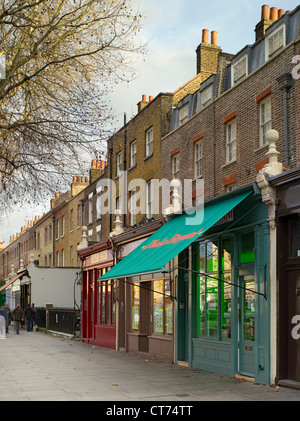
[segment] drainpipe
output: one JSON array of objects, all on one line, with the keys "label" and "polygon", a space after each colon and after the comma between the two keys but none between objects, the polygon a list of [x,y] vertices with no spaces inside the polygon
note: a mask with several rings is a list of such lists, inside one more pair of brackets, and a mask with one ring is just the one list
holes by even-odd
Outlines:
[{"label": "drainpipe", "polygon": [[53,215],[52,218],[52,257],[53,267],[55,267],[55,215]]},{"label": "drainpipe", "polygon": [[[112,232],[112,187],[110,184],[109,191],[109,232]],[[110,178],[110,183],[112,183],[112,176],[113,150],[113,145],[111,142],[111,145],[109,149],[109,158],[110,166],[109,170]]]},{"label": "drainpipe", "polygon": [[127,177],[125,177],[126,167],[126,150],[127,138],[126,117],[126,113],[124,113],[124,131],[123,150],[123,172],[124,170],[123,179],[123,201],[122,199],[123,205],[123,211],[122,209],[123,217],[123,227],[125,227],[126,213],[127,205],[126,201],[127,191]]},{"label": "drainpipe", "polygon": [[285,165],[289,166],[290,163],[291,153],[289,149],[289,141],[288,134],[289,130],[288,109],[288,101],[290,98],[290,90],[294,83],[294,82],[290,69],[286,69],[284,73],[276,79],[280,85],[280,89],[283,90],[284,108],[284,143]]}]

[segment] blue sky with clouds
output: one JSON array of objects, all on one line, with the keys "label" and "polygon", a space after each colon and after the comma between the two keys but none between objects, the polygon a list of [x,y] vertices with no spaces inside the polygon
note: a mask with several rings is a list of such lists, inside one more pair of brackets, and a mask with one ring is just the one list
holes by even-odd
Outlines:
[{"label": "blue sky with clouds", "polygon": [[[143,41],[148,43],[148,54],[136,63],[139,77],[129,84],[118,84],[111,96],[113,108],[119,117],[120,124],[116,123],[116,129],[119,129],[123,122],[123,115],[126,111],[127,121],[137,113],[137,105],[143,94],[154,97],[161,92],[171,92],[196,75],[196,55],[195,50],[201,41],[203,29],[215,30],[218,34],[218,44],[224,52],[235,54],[247,44],[253,44],[255,40],[254,28],[261,18],[261,6],[264,4],[286,10],[294,10],[299,4],[299,0],[285,0],[277,3],[257,0],[212,0],[208,1],[198,0],[131,0],[134,6],[139,8],[144,17],[144,25],[139,35]],[[34,219],[34,215],[39,215],[49,210],[50,202],[33,210],[30,206],[17,210],[0,222],[0,240],[8,242],[11,235],[19,231],[21,226],[26,225],[28,220]]]},{"label": "blue sky with clouds", "polygon": [[[224,52],[235,54],[241,50],[244,46],[255,42],[255,27],[261,18],[261,8],[264,4],[286,10],[294,10],[299,4],[299,0],[282,0],[277,3],[258,0],[212,0],[208,1],[198,0],[132,0],[133,4],[140,9],[144,17],[144,23],[141,35],[143,41],[148,42],[148,53],[144,62],[140,59],[138,67],[138,77],[133,83],[121,85],[112,93],[112,98],[115,112],[120,115],[126,112],[128,120],[137,113],[137,105],[143,94],[155,96],[161,92],[171,92],[196,75],[196,48],[201,42],[203,29],[215,30],[218,34],[218,44]],[[118,128],[122,125],[123,117],[120,117],[120,124]]]}]

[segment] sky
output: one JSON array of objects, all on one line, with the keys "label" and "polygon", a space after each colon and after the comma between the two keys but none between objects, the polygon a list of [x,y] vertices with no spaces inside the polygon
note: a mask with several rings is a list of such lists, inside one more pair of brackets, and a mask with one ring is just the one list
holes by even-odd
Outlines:
[{"label": "sky", "polygon": [[[256,0],[212,0],[208,1],[200,0],[132,0],[133,8],[138,8],[143,16],[143,25],[139,35],[141,41],[147,44],[147,54],[136,61],[137,78],[130,83],[118,84],[111,93],[111,101],[116,117],[116,131],[122,126],[125,112],[127,121],[137,114],[137,104],[141,99],[143,95],[156,97],[160,92],[172,92],[196,75],[196,55],[195,51],[202,39],[202,30],[217,31],[217,44],[221,47],[223,52],[234,54],[238,53],[244,46],[255,42],[255,25],[261,20],[261,8],[264,4],[286,10],[294,10],[299,4],[299,0],[283,0],[279,3]],[[0,222],[0,240],[8,244],[10,236],[20,231],[21,226],[27,225],[27,220],[33,220],[36,215],[41,215],[50,209],[50,199],[49,202],[35,208],[25,207],[5,216]]]}]

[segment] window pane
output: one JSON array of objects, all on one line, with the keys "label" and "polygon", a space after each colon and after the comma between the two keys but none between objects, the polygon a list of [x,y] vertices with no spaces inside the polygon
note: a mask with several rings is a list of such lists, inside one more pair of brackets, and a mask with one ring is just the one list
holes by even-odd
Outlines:
[{"label": "window pane", "polygon": [[173,323],[172,324],[173,318],[173,302],[171,298],[171,285],[170,281],[165,281],[165,334],[170,335],[172,335],[172,331]]},{"label": "window pane", "polygon": [[111,314],[112,296],[111,297],[112,292],[111,281],[108,281],[107,288],[107,296],[106,303],[107,309],[106,320],[106,324],[111,324]]},{"label": "window pane", "polygon": [[198,303],[198,310],[197,314],[198,326],[198,335],[205,335],[205,319],[206,319],[205,315],[206,311],[205,312],[206,306],[205,283],[205,276],[199,276],[198,279],[198,294],[197,294],[199,302]]},{"label": "window pane", "polygon": [[251,233],[243,234],[241,237],[241,263],[253,262],[254,260],[254,234],[252,231]]},{"label": "window pane", "polygon": [[132,284],[132,290],[131,309],[131,316],[132,314],[131,320],[131,324],[132,330],[139,330],[139,317],[140,297],[140,289],[138,284],[134,284],[133,286]]},{"label": "window pane", "polygon": [[163,334],[163,324],[164,326],[163,317],[163,285],[163,281],[154,281],[154,291],[155,291],[153,295],[153,332],[157,334]]},{"label": "window pane", "polygon": [[214,272],[218,271],[218,249],[216,245],[212,242],[208,242],[207,244],[206,242],[206,271],[209,272]]},{"label": "window pane", "polygon": [[217,309],[218,303],[218,281],[208,277],[206,281],[207,285],[207,336],[216,337],[218,332],[218,307]]},{"label": "window pane", "polygon": [[222,261],[222,271],[232,270],[231,269],[231,240],[229,239],[227,239],[222,241],[222,257],[221,255]]},{"label": "window pane", "polygon": [[[255,341],[255,293],[247,290],[243,290],[243,336],[244,340]],[[254,280],[244,280],[243,287],[254,291]]]},{"label": "window pane", "polygon": [[291,257],[300,257],[300,219],[298,216],[292,220],[291,227],[291,234],[292,250]]},{"label": "window pane", "polygon": [[[222,310],[221,308],[222,314],[222,337],[225,338],[231,338],[231,285],[227,283],[223,282],[221,284],[221,290]],[[231,282],[231,274],[226,272],[223,276],[224,281],[229,282]]]},{"label": "window pane", "polygon": [[200,243],[199,250],[199,270],[200,272],[204,272],[206,271],[205,260],[205,255],[206,245],[203,241],[203,243]]}]

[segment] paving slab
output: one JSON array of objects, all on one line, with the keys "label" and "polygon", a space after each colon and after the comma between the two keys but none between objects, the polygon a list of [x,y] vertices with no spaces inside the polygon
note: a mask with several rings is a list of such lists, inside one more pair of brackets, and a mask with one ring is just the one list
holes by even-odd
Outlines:
[{"label": "paving slab", "polygon": [[94,401],[111,403],[116,402],[176,402],[231,401],[300,401],[300,390],[284,387],[277,388],[243,381],[233,378],[177,365],[149,357],[145,354],[134,354],[98,347],[75,340],[62,338],[42,332],[30,332],[22,331],[18,336],[13,332],[8,334],[6,339],[0,341],[0,370],[1,374],[0,393],[0,401]]}]

